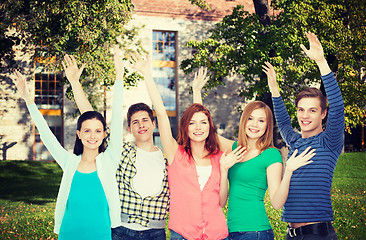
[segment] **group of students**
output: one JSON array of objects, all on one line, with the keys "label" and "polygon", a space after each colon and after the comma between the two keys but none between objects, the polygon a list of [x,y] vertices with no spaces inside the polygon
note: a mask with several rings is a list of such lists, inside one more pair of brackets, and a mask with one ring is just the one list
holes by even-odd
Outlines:
[{"label": "group of students", "polygon": [[[169,212],[170,239],[275,239],[264,206],[264,197],[267,187],[272,206],[277,209],[283,207],[282,220],[288,223],[286,239],[338,239],[332,224],[333,217],[330,194],[333,172],[343,146],[344,114],[343,100],[337,82],[326,61],[321,44],[313,33],[306,33],[310,46],[309,50],[300,45],[306,55],[318,64],[329,102],[329,111],[326,97],[317,88],[307,88],[298,94],[295,102],[301,133],[294,131],[277,85],[274,67],[267,61],[263,67],[272,96],[275,117],[282,136],[289,147],[289,157],[283,165],[280,152],[273,146],[273,115],[269,107],[261,101],[250,102],[245,108],[240,119],[238,141],[229,140],[217,134],[209,111],[202,105],[201,90],[207,80],[205,70],[200,69],[193,82],[194,104],[187,108],[180,120],[178,138],[173,137],[168,116],[152,76],[149,56],[137,57],[133,67],[143,74],[148,92],[156,113],[161,141],[165,153],[153,144],[153,131],[155,124],[151,108],[142,102],[130,106],[127,115],[128,131],[132,133],[135,139],[133,143],[123,142],[122,109],[124,64],[122,60],[122,50],[114,46],[114,58],[116,74],[113,97],[110,139],[106,148],[106,123],[102,116],[93,110],[79,82],[85,64],[79,68],[74,57],[66,55],[63,62],[65,73],[72,87],[77,105],[82,115],[78,118],[74,154],[67,152],[58,142],[35,105],[23,76],[16,71],[16,84],[19,92],[25,101],[43,142],[63,171],[55,212],[55,233],[59,234],[59,239],[111,239],[115,240],[130,239],[166,239],[165,222]],[[222,210],[228,200],[227,221]],[[328,113],[326,129],[322,129],[322,121]]]}]

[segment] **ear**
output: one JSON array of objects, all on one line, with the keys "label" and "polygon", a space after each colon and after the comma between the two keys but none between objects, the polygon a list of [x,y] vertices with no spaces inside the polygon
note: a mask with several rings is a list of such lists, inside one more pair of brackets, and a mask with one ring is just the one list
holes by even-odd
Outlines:
[{"label": "ear", "polygon": [[326,116],[327,114],[327,109],[326,109],[322,112],[321,116],[323,120]]},{"label": "ear", "polygon": [[107,131],[105,129],[103,138],[106,138],[107,134]]},{"label": "ear", "polygon": [[129,133],[132,133],[130,126],[128,126],[127,129]]},{"label": "ear", "polygon": [[156,123],[154,119],[152,122],[153,128],[157,127],[156,126]]},{"label": "ear", "polygon": [[79,139],[80,139],[80,131],[78,130],[76,130],[76,133]]}]

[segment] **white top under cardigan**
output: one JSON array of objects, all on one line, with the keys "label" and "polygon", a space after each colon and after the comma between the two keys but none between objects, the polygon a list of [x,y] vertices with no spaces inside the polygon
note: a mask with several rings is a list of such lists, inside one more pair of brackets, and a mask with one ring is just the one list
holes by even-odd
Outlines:
[{"label": "white top under cardigan", "polygon": [[[123,103],[123,81],[116,81],[114,89],[112,108],[112,114],[110,140],[107,149],[96,157],[96,163],[97,173],[102,185],[108,202],[111,225],[112,228],[117,227],[121,225],[121,220],[120,213],[121,213],[117,182],[116,179],[116,171],[118,167],[122,151],[123,135],[122,129],[123,127],[122,109]],[[81,155],[77,156],[65,150],[60,144],[49,128],[41,113],[38,110],[35,104],[27,106],[32,118],[34,121],[44,144],[57,162],[63,170],[63,174],[57,198],[55,213],[55,223],[54,232],[58,234],[61,226],[73,177],[76,170],[81,160]]]}]

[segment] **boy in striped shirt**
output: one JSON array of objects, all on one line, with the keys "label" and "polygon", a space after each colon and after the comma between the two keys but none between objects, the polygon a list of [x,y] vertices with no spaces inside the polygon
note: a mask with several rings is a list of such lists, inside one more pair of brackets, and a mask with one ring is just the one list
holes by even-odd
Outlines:
[{"label": "boy in striped shirt", "polygon": [[[335,231],[332,225],[333,215],[330,192],[334,170],[339,156],[342,152],[343,144],[344,122],[344,105],[340,90],[334,75],[326,61],[321,43],[313,33],[305,33],[311,46],[308,51],[303,44],[301,47],[307,56],[316,62],[320,71],[329,103],[329,110],[326,109],[327,99],[317,88],[306,88],[297,95],[295,102],[297,109],[297,117],[301,129],[301,133],[296,132],[292,127],[290,119],[278,89],[276,79],[276,74],[272,65],[268,62],[263,66],[263,70],[267,75],[268,79],[268,83],[272,96],[275,117],[281,134],[289,147],[289,157],[296,148],[300,153],[310,146],[316,150],[316,154],[312,159],[313,163],[307,165],[300,168],[294,172],[291,179],[288,197],[283,209],[282,220],[288,223],[287,235],[286,239],[294,240],[301,239],[337,239]],[[326,129],[322,129],[322,120],[328,115]]]}]

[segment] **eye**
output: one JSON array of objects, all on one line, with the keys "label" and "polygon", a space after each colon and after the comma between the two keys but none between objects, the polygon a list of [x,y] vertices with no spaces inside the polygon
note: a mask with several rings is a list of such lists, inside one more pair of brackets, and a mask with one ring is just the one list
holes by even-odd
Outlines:
[{"label": "eye", "polygon": [[303,110],[304,109],[299,109],[296,111],[302,112]]},{"label": "eye", "polygon": [[202,121],[202,124],[208,124],[208,122],[206,121]]},{"label": "eye", "polygon": [[193,125],[194,123],[195,122],[190,122],[189,125]]},{"label": "eye", "polygon": [[85,132],[90,132],[90,130],[88,129],[86,129]]},{"label": "eye", "polygon": [[248,120],[253,120],[253,118],[251,117],[249,117]]},{"label": "eye", "polygon": [[259,122],[264,123],[266,121],[262,120],[259,120]]}]

